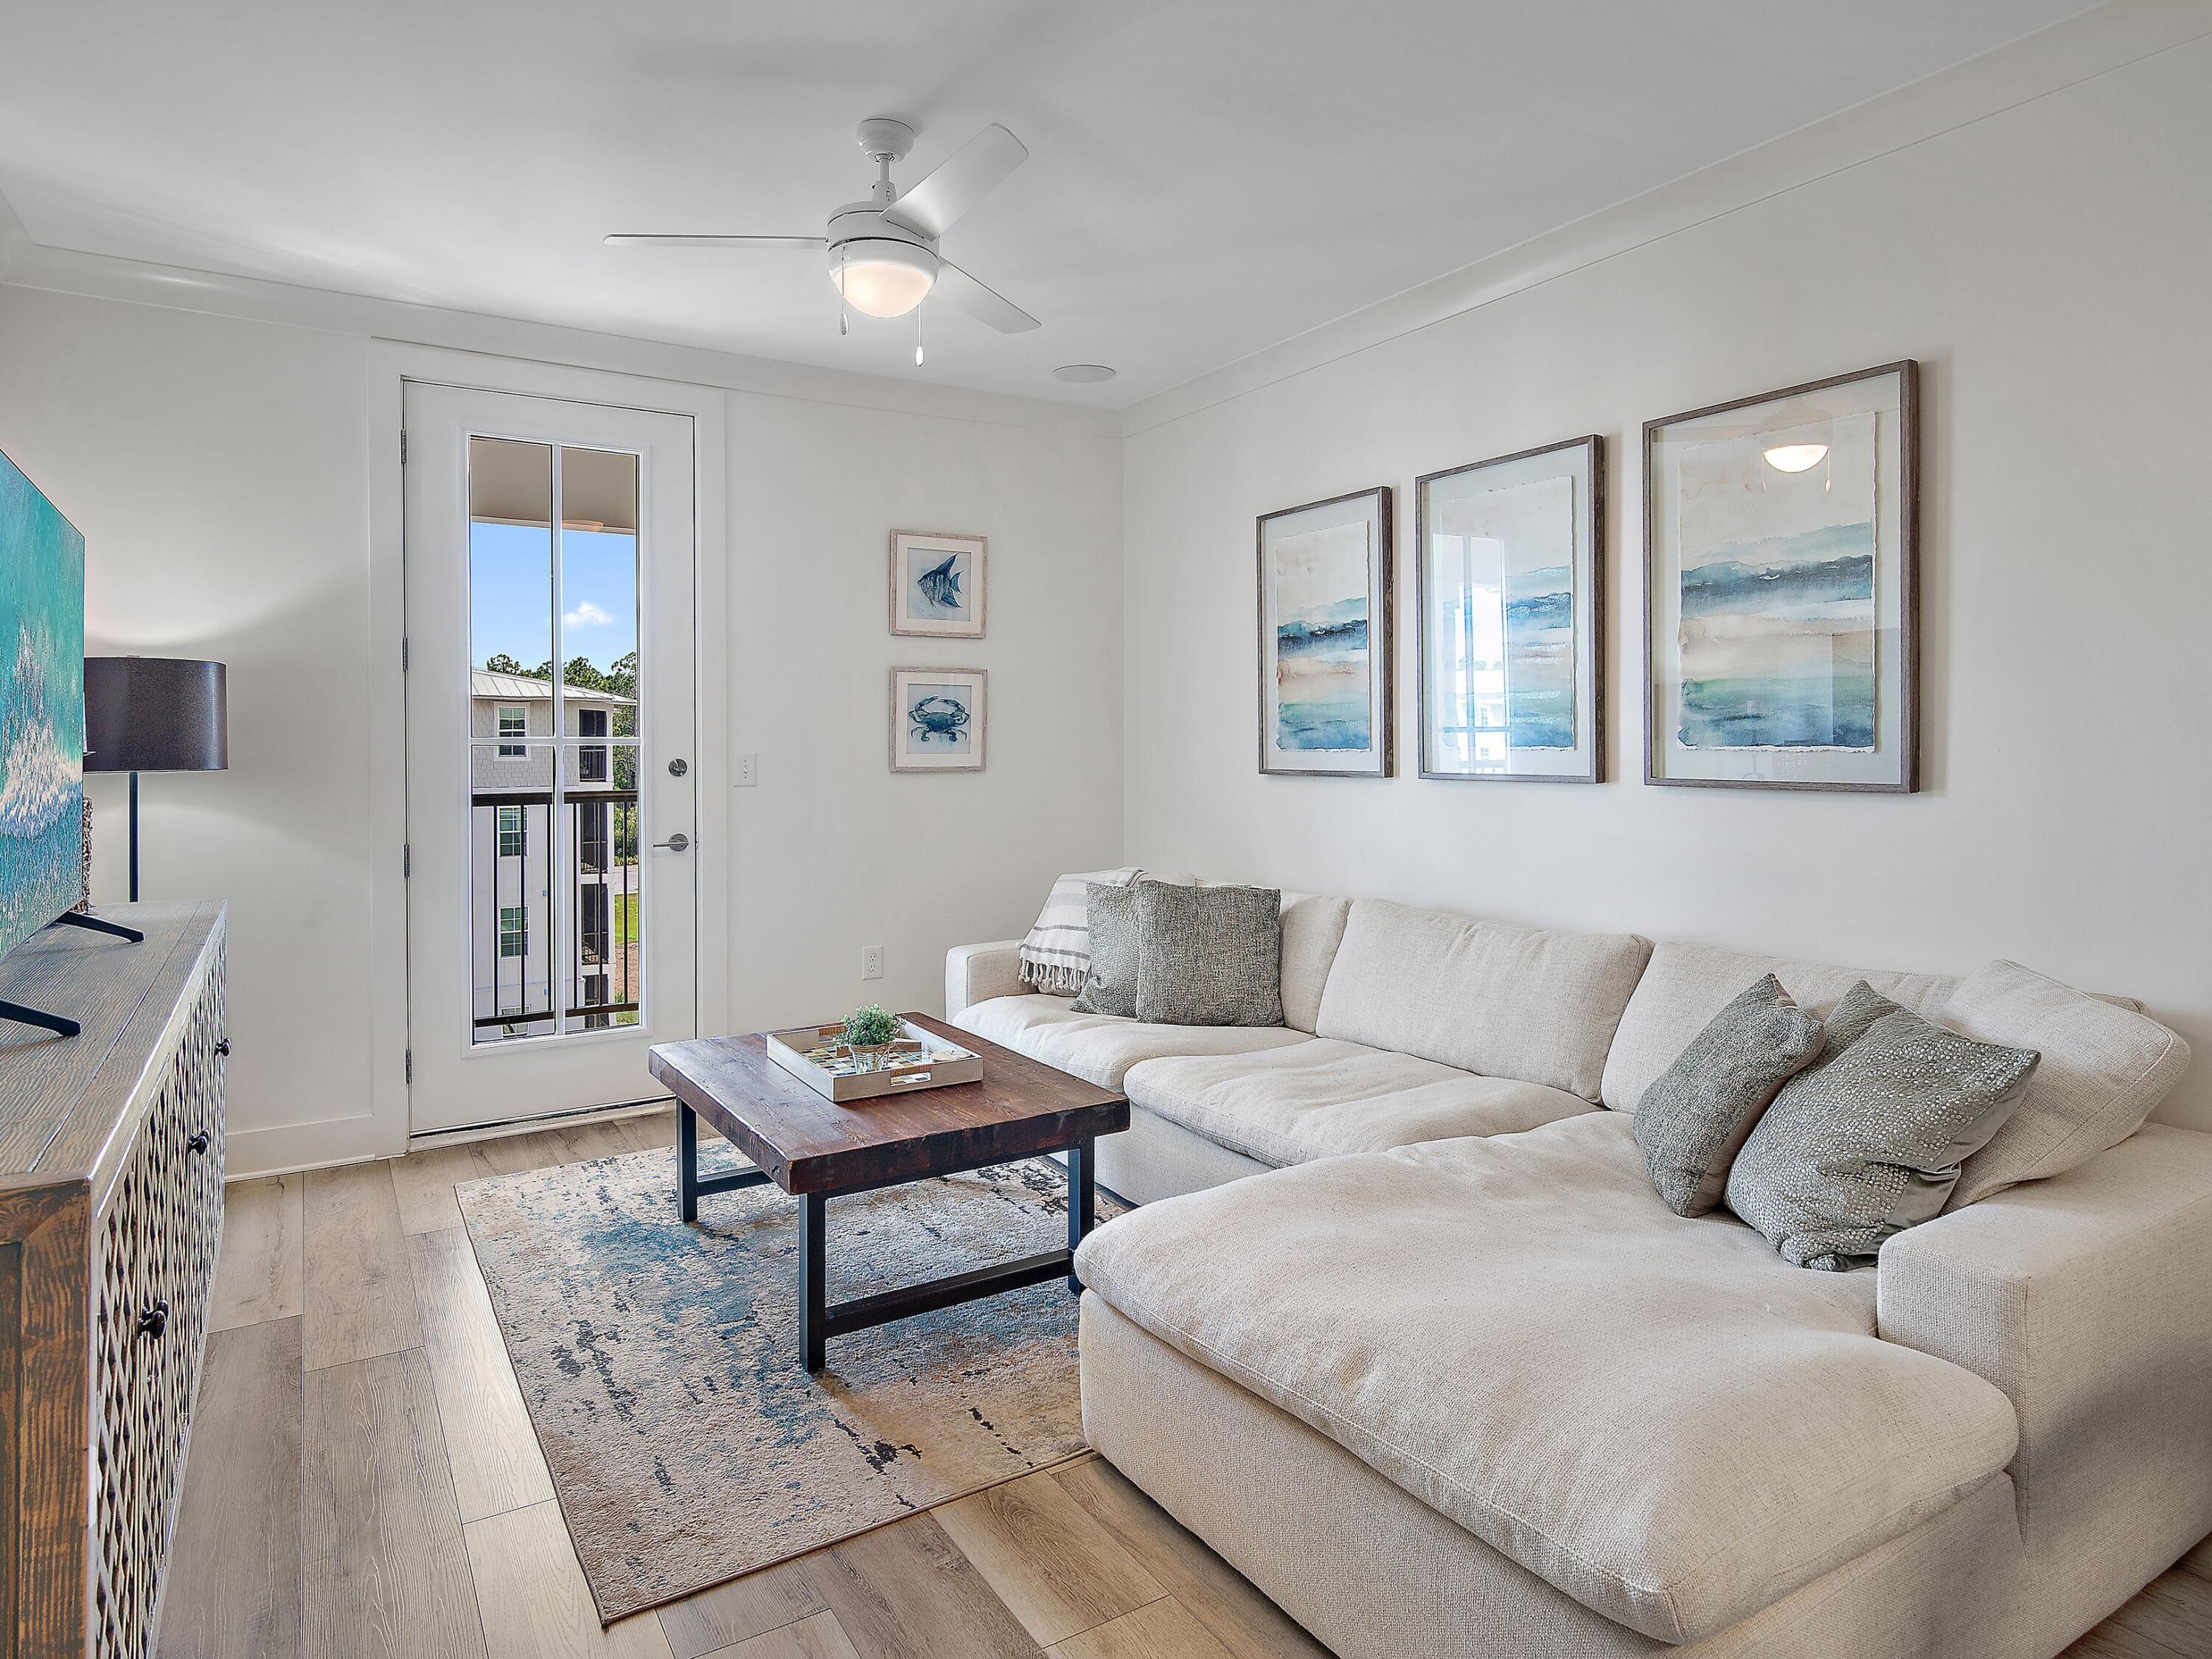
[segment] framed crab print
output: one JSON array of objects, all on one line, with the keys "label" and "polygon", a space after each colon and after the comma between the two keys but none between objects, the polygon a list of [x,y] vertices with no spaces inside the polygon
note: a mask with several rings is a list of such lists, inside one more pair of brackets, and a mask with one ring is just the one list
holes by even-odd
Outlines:
[{"label": "framed crab print", "polygon": [[890,708],[890,763],[893,772],[981,771],[985,765],[987,672],[983,670],[904,667],[892,669]]},{"label": "framed crab print", "polygon": [[1655,785],[1908,793],[1917,789],[1917,363],[1906,360],[1645,423],[1646,678],[1645,781]]},{"label": "framed crab print", "polygon": [[986,627],[986,538],[897,531],[892,533],[890,550],[890,632],[895,635],[950,638],[982,638]]},{"label": "framed crab print", "polygon": [[1259,770],[1268,775],[1388,778],[1393,774],[1392,491],[1388,485],[1262,515],[1257,521]]}]

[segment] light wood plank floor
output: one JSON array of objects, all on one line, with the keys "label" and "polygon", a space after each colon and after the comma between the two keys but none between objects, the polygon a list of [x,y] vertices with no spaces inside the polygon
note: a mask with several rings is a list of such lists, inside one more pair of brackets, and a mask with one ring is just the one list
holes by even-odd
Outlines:
[{"label": "light wood plank floor", "polygon": [[[672,1145],[672,1119],[665,1113],[422,1152],[397,1161],[232,1185],[207,1362],[161,1634],[160,1659],[1327,1659],[1327,1651],[1109,1465],[1094,1458],[1026,1478],[600,1630],[453,1199],[457,1182]],[[2212,1651],[2212,1580],[2177,1568],[2075,1645],[2066,1659],[2198,1659]]]}]

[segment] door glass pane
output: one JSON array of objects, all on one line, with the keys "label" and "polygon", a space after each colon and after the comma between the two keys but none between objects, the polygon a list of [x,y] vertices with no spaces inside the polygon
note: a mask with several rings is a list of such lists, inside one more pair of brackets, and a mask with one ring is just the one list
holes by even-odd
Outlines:
[{"label": "door glass pane", "polygon": [[556,923],[548,896],[553,856],[553,781],[557,752],[550,670],[554,650],[553,490],[556,449],[550,445],[479,436],[468,441],[471,669],[469,687],[471,1030],[477,1043],[552,1034],[556,1029],[552,995]]},{"label": "door glass pane", "polygon": [[639,458],[633,453],[562,446],[557,454],[562,523],[559,568],[559,633],[562,642],[564,765],[562,786],[567,834],[564,887],[571,921],[564,954],[562,1030],[589,1030],[638,1024],[643,996],[639,946],[641,894],[638,776]]},{"label": "door glass pane", "polygon": [[639,1024],[642,1003],[638,718],[639,457],[623,453],[477,435],[469,445],[471,669],[470,688],[471,1029],[477,1043]]}]

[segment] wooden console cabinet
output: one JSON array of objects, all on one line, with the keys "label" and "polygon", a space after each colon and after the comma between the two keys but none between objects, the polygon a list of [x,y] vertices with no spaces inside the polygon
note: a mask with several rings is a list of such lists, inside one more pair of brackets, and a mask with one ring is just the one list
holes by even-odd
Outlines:
[{"label": "wooden console cabinet", "polygon": [[145,932],[143,944],[64,927],[44,932],[0,963],[0,998],[69,1015],[83,1023],[80,1036],[61,1040],[30,1028],[0,1024],[0,1659],[148,1659],[185,1462],[222,1222],[224,1157],[224,908],[219,903],[117,906],[99,914]]}]

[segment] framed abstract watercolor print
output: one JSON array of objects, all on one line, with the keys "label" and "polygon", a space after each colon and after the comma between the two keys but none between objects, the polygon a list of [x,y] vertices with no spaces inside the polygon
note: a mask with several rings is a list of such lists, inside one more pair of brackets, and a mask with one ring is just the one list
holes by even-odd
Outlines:
[{"label": "framed abstract watercolor print", "polygon": [[895,635],[953,638],[982,638],[986,629],[986,538],[893,532],[890,550],[890,632]]},{"label": "framed abstract watercolor print", "polygon": [[1905,361],[1645,423],[1646,593],[1645,780],[1657,785],[1906,793],[1917,789],[1917,365]]},{"label": "framed abstract watercolor print", "polygon": [[987,726],[987,672],[982,670],[906,667],[891,670],[890,763],[893,772],[981,771],[984,768]]},{"label": "framed abstract watercolor print", "polygon": [[1385,486],[1263,515],[1257,521],[1259,770],[1271,775],[1389,778],[1394,770],[1392,638],[1392,491]]},{"label": "framed abstract watercolor print", "polygon": [[1420,710],[1419,773],[1423,778],[1599,782],[1603,778],[1603,444],[1594,435],[1421,477],[1416,483]]}]

